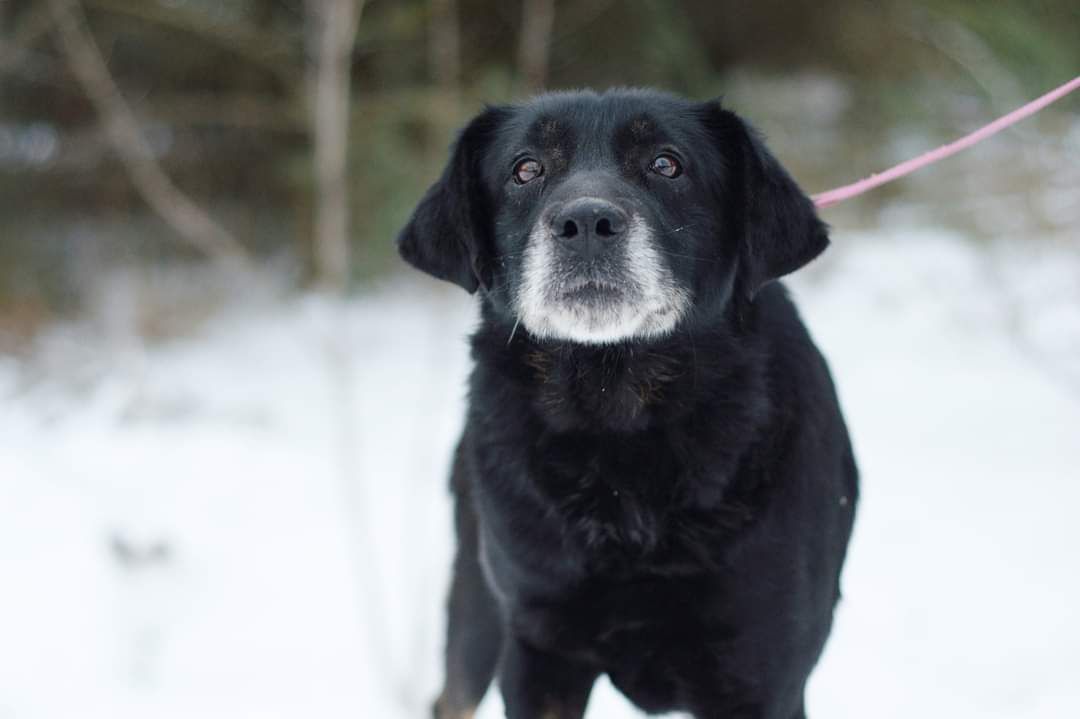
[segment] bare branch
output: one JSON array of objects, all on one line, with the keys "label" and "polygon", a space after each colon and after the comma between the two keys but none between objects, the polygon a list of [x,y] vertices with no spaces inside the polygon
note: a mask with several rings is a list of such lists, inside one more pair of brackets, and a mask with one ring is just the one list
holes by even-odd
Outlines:
[{"label": "bare branch", "polygon": [[86,24],[86,19],[77,0],[48,0],[70,68],[95,107],[111,145],[127,169],[136,188],[145,200],[173,229],[191,245],[209,256],[243,258],[246,254],[239,242],[181,191],[162,170],[134,115],[119,91]]},{"label": "bare branch", "polygon": [[542,90],[547,85],[551,39],[555,13],[554,0],[523,0],[521,31],[518,56],[518,66],[526,91],[535,92]]},{"label": "bare branch", "polygon": [[332,290],[341,291],[346,288],[349,271],[348,204],[346,170],[350,100],[351,55],[362,8],[362,0],[307,0],[313,27],[310,34],[315,65],[313,72],[314,91],[311,105],[314,145],[316,183],[315,266],[318,280]]},{"label": "bare branch", "polygon": [[157,92],[151,97],[132,107],[138,117],[151,118],[173,125],[201,125],[234,127],[272,132],[295,133],[307,133],[309,128],[307,115],[291,101],[269,95],[238,92],[217,92],[209,93],[195,92],[175,94]]},{"label": "bare branch", "polygon": [[276,77],[286,91],[294,95],[299,93],[303,85],[303,77],[288,60],[284,61],[281,56],[290,54],[290,48],[278,38],[266,34],[249,27],[224,26],[207,18],[195,11],[169,7],[156,2],[131,2],[127,0],[88,0],[93,6],[110,12],[165,26],[195,35],[224,49],[260,67]]}]

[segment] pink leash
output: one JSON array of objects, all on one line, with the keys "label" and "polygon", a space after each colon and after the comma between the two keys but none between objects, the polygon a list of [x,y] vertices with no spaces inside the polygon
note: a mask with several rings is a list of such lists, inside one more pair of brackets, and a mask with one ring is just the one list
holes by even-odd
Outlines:
[{"label": "pink leash", "polygon": [[911,173],[921,168],[946,158],[983,140],[1037,112],[1080,87],[1080,75],[1072,80],[1006,115],[955,141],[906,161],[887,170],[851,184],[815,195],[811,197],[818,208],[824,208],[862,194],[870,190]]}]

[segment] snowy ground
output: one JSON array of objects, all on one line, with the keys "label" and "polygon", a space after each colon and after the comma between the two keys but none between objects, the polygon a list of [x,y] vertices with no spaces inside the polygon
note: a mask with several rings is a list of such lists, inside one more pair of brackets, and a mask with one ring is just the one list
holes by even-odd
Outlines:
[{"label": "snowy ground", "polygon": [[[411,279],[341,306],[312,297],[226,311],[193,336],[153,347],[92,323],[54,329],[27,359],[0,358],[0,719],[83,717],[367,717],[421,719],[439,683],[443,593],[452,548],[444,469],[460,422],[471,304],[461,293]],[[909,229],[886,235],[839,234],[831,255],[792,283],[806,318],[833,366],[864,476],[863,496],[836,629],[809,691],[810,715],[832,719],[937,717],[1030,719],[1080,716],[1080,524],[1074,520],[1080,499],[1080,249],[1046,243],[1013,251],[977,249],[956,235]],[[603,682],[590,705],[590,719],[638,716]],[[481,719],[501,716],[494,692],[481,709]]]}]

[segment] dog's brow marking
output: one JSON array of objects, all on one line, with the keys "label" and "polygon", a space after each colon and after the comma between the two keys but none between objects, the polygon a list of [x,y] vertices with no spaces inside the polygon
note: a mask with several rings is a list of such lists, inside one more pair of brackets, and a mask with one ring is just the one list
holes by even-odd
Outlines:
[{"label": "dog's brow marking", "polygon": [[566,156],[561,146],[554,144],[547,150],[552,168],[552,169],[559,170],[565,169],[566,165],[567,165]]}]

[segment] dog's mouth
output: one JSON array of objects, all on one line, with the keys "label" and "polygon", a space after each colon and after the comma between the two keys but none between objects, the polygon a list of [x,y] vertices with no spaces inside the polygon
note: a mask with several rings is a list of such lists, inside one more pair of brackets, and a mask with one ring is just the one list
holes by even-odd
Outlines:
[{"label": "dog's mouth", "polygon": [[606,303],[619,302],[629,299],[627,288],[608,282],[587,279],[575,282],[561,289],[557,294],[561,301],[570,304],[577,304],[590,305]]}]

